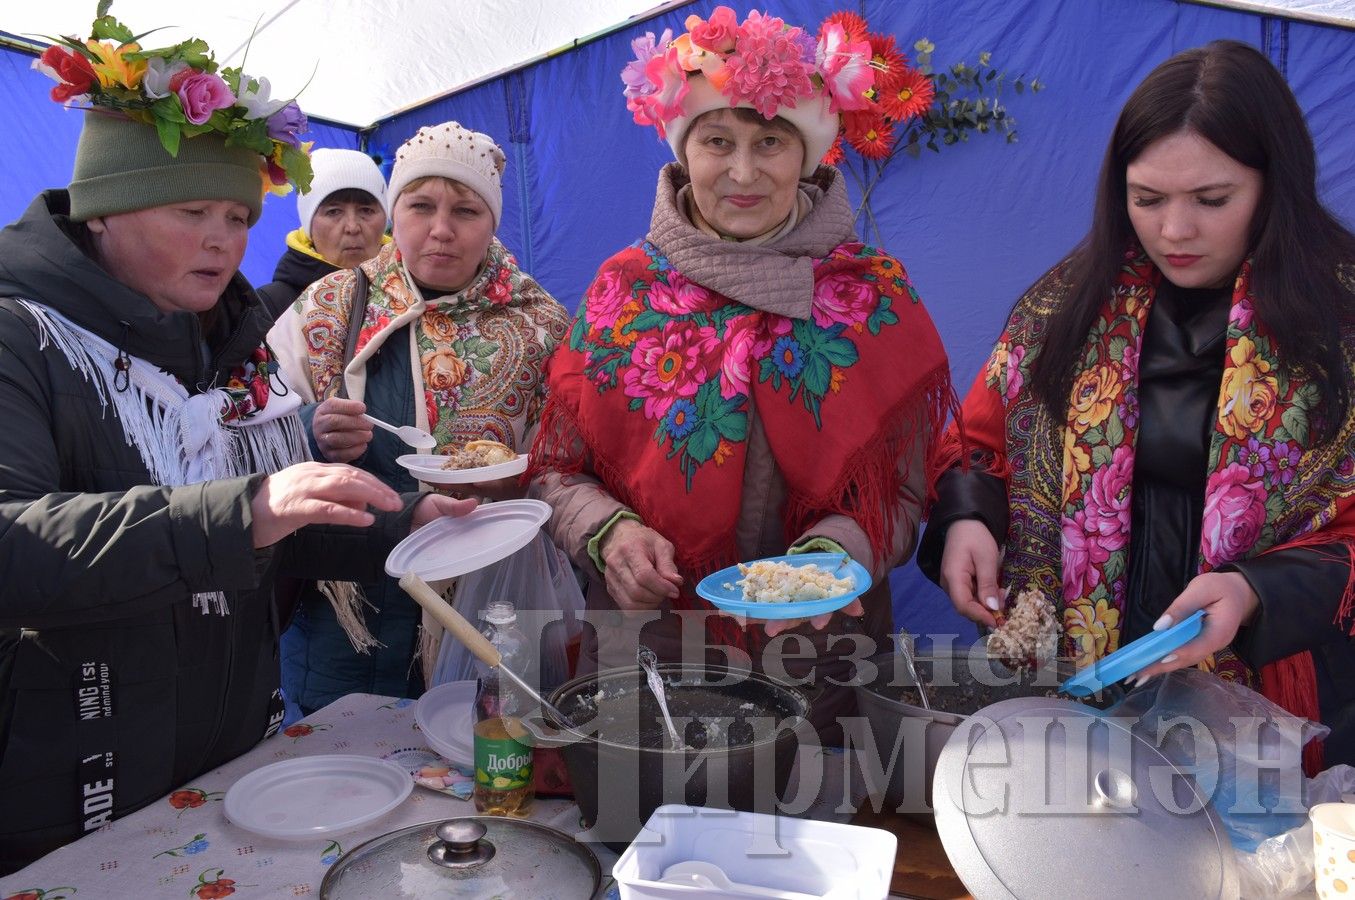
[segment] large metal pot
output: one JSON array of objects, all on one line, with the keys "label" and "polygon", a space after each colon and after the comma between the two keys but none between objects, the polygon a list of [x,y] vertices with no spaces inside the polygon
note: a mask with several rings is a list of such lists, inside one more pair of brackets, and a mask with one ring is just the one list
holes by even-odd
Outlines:
[{"label": "large metal pot", "polygon": [[[915,657],[918,677],[923,681],[932,709],[922,707],[905,661],[897,651],[872,657],[869,661],[875,675],[854,685],[859,709],[867,718],[879,767],[866,758],[867,788],[875,798],[883,791],[883,809],[927,817],[932,815],[932,782],[938,759],[952,733],[971,715],[994,703],[1018,697],[1056,696],[1059,684],[1077,671],[1071,660],[1061,660],[1018,675],[999,661],[989,659],[981,644],[970,649],[950,648]],[[1086,700],[1089,704],[1103,709],[1124,695],[1118,685]]]},{"label": "large metal pot", "polygon": [[614,669],[574,679],[556,689],[548,699],[579,726],[576,730],[561,730],[561,722],[528,718],[523,721],[536,745],[561,747],[584,822],[591,828],[591,837],[618,851],[626,848],[656,807],[670,803],[771,813],[785,790],[800,741],[817,742],[807,719],[811,700],[805,692],[764,675],[717,666],[689,666],[674,662],[657,666],[666,685],[668,707],[687,747],[673,747],[639,666]]}]

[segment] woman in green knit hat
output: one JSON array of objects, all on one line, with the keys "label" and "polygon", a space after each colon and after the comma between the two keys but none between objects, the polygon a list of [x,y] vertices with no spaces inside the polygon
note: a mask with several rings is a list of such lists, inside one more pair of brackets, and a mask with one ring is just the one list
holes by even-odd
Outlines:
[{"label": "woman in green knit hat", "polygon": [[298,136],[306,122],[296,103],[271,100],[266,83],[218,66],[200,40],[145,53],[125,27],[105,15],[87,42],[62,39],[34,65],[55,77],[54,99],[87,109],[71,184],[39,195],[23,216],[0,232],[0,575],[0,798],[0,874],[12,871],[244,752],[280,724],[275,576],[365,578],[379,572],[384,554],[365,526],[390,543],[413,525],[474,506],[444,497],[404,498],[356,468],[305,461],[305,436],[295,413],[298,397],[281,382],[263,337],[269,321],[238,269],[266,188],[306,187],[310,166]]}]

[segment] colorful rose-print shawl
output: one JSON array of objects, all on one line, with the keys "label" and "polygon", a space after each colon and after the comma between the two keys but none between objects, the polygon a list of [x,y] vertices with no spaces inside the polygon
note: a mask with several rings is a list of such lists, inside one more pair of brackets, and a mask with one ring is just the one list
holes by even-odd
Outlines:
[{"label": "colorful rose-print shawl", "polygon": [[[416,406],[416,423],[436,436],[439,450],[477,439],[494,439],[518,450],[541,413],[545,361],[568,329],[568,315],[534,279],[519,270],[513,255],[495,238],[490,245],[484,267],[473,282],[457,294],[425,298],[411,284],[395,243],[388,244],[367,264],[371,287],[353,362],[349,366],[350,392],[357,372],[365,371],[366,362],[387,339],[412,322],[417,364],[411,375],[425,402]],[[315,397],[326,398],[338,392],[353,300],[354,276],[344,269],[330,275],[306,291],[301,302],[301,325],[307,356],[304,361]]]},{"label": "colorful rose-print shawl", "polygon": [[[553,358],[549,375],[550,395],[532,462],[536,470],[580,471],[587,456],[610,492],[672,542],[688,583],[737,560],[734,532],[743,497],[743,475],[751,415],[758,416],[789,493],[783,516],[788,543],[821,517],[838,512],[859,522],[877,557],[886,553],[902,485],[898,463],[920,438],[931,443],[953,401],[946,356],[933,326],[898,261],[875,248],[846,243],[816,262],[811,318],[795,320],[746,307],[685,278],[653,244],[647,242],[622,251],[604,263],[588,291],[567,343]],[[756,636],[731,629],[714,631],[713,639],[745,645]],[[705,602],[685,593],[679,605],[698,607]],[[586,447],[569,446],[568,434],[582,434]]]},{"label": "colorful rose-print shawl", "polygon": [[[1126,600],[1140,349],[1160,273],[1138,247],[1127,252],[1118,287],[1092,328],[1064,422],[1055,422],[1026,384],[1048,317],[1070,291],[1061,268],[1048,273],[1019,303],[962,408],[969,448],[990,455],[1008,483],[1011,513],[1001,582],[1014,592],[1037,587],[1058,600],[1064,628],[1064,653],[1090,662],[1118,648]],[[1226,355],[1209,454],[1199,564],[1201,573],[1279,547],[1355,540],[1355,423],[1348,419],[1334,440],[1315,446],[1311,418],[1320,400],[1320,386],[1282,369],[1274,339],[1254,312],[1249,261],[1236,279],[1226,334]],[[1311,660],[1305,652],[1263,672],[1266,691],[1292,710],[1317,719],[1315,686],[1303,711],[1293,709],[1295,687],[1272,685],[1272,681],[1312,680]],[[1225,677],[1252,679],[1250,671],[1229,649],[1201,665]],[[952,435],[947,441],[953,457],[958,443]],[[1349,616],[1349,599],[1340,614]]]}]

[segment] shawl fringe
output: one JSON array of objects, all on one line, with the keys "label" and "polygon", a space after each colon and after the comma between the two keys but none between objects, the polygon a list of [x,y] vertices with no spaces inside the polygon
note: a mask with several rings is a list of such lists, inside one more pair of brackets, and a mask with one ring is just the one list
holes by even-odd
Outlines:
[{"label": "shawl fringe", "polygon": [[[1316,722],[1321,721],[1318,699],[1316,673],[1311,652],[1303,651],[1265,665],[1261,669],[1262,695],[1294,715]],[[1323,767],[1324,741],[1311,739],[1303,749],[1302,754],[1304,772],[1309,777],[1314,777]]]},{"label": "shawl fringe", "polygon": [[354,582],[342,581],[321,581],[316,584],[322,595],[329,601],[335,612],[338,621],[356,652],[367,654],[374,647],[383,649],[386,645],[375,638],[366,625],[363,610],[364,606],[376,607],[367,600],[360,585]]}]

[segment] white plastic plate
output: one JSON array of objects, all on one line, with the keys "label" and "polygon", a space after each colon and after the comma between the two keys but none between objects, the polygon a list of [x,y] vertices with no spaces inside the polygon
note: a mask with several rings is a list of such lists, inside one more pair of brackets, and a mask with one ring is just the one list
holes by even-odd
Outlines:
[{"label": "white plastic plate", "polygon": [[447,469],[441,468],[448,458],[443,455],[408,454],[397,457],[397,463],[404,467],[421,482],[432,484],[468,484],[492,481],[522,474],[526,470],[528,463],[528,454],[520,454],[514,459],[504,463],[467,469]]},{"label": "white plastic plate", "polygon": [[393,549],[386,559],[386,572],[397,579],[410,571],[427,581],[450,579],[479,569],[505,558],[530,543],[540,528],[550,517],[552,509],[548,504],[537,500],[519,499],[484,504],[466,516],[439,518],[412,533]]},{"label": "white plastic plate", "polygon": [[473,705],[477,686],[475,681],[456,681],[436,686],[427,691],[418,701],[415,708],[415,719],[420,731],[430,747],[450,762],[470,765],[473,761],[473,732],[474,722]]},{"label": "white plastic plate", "polygon": [[245,775],[227,790],[224,800],[224,814],[233,824],[259,835],[282,840],[303,840],[343,833],[385,815],[408,797],[414,784],[408,773],[395,764],[377,758],[352,755],[322,755],[292,759],[270,764]]}]

